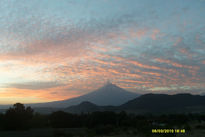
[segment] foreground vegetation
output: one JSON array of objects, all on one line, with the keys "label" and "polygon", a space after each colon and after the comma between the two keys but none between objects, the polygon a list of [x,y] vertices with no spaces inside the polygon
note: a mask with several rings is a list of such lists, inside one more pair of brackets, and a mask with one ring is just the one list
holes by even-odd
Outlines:
[{"label": "foreground vegetation", "polygon": [[[17,103],[11,108],[7,110],[5,114],[0,114],[0,137],[75,137],[103,137],[101,136],[131,137],[159,136],[166,137],[180,136],[182,137],[186,136],[191,137],[196,135],[199,137],[205,135],[205,114],[186,114],[152,115],[151,114],[141,115],[128,114],[122,111],[123,112],[118,113],[107,111],[103,112],[99,112],[75,114],[67,113],[62,111],[58,111],[48,115],[44,115],[36,113],[34,113],[33,109],[29,107],[26,108],[23,104]],[[186,132],[177,134],[176,133],[162,134],[153,134],[151,129],[185,129]]]}]

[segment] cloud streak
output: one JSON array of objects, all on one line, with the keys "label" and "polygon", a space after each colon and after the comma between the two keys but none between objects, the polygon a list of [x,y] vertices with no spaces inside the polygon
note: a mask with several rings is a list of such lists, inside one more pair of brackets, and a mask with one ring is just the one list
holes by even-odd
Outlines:
[{"label": "cloud streak", "polygon": [[183,3],[176,0],[165,3],[161,0],[151,1],[146,1],[140,0],[125,2],[121,0],[115,1],[86,1],[87,7],[85,10],[83,1],[74,1],[68,2],[63,0],[59,4],[56,0],[48,1],[29,2],[22,0],[21,2],[17,1],[5,1],[0,3],[0,30],[0,85],[1,99],[4,100],[9,97],[14,98],[17,96],[21,99],[27,97],[32,97],[31,102],[59,100],[81,95],[89,92],[101,86],[109,79],[114,83],[133,92],[138,92],[143,93],[148,91],[153,92],[175,92],[186,87],[192,94],[196,90],[201,92],[205,88],[203,84],[205,81],[205,32],[205,20],[201,17],[203,12],[205,12],[203,7],[205,3],[196,1],[191,1]]}]

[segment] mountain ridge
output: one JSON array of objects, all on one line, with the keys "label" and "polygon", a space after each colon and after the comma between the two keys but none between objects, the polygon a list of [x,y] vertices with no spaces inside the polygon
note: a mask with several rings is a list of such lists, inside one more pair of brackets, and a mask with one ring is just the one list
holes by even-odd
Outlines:
[{"label": "mountain ridge", "polygon": [[[161,94],[148,94],[142,95],[139,97],[131,100],[119,106],[96,106],[98,105],[92,103],[92,105],[95,105],[95,109],[93,108],[92,110],[80,107],[80,103],[79,105],[72,106],[65,109],[66,112],[75,113],[89,112],[100,111],[114,111],[116,112],[125,111],[133,113],[162,113],[160,112],[167,113],[179,113],[188,113],[186,112],[192,113],[201,112],[205,113],[205,96],[195,95],[194,95],[187,93],[181,93],[173,95]],[[88,101],[87,104],[89,105]]]}]

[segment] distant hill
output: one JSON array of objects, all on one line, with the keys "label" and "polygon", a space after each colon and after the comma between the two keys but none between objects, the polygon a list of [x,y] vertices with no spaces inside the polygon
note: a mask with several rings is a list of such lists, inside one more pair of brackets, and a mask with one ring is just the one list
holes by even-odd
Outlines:
[{"label": "distant hill", "polygon": [[76,113],[87,112],[100,111],[101,108],[98,106],[90,102],[86,101],[84,102],[83,102],[77,105],[71,106],[65,109],[64,111],[71,112],[72,113]]},{"label": "distant hill", "polygon": [[118,106],[126,102],[139,96],[139,94],[131,92],[129,92],[111,83],[107,83],[106,85],[94,91],[84,95],[74,98],[69,99],[67,100],[51,102],[46,103],[28,104],[29,105],[33,107],[47,107],[62,108],[66,108],[70,106],[79,104],[82,102],[86,101],[91,102],[97,105],[103,106],[110,105],[114,106]]},{"label": "distant hill", "polygon": [[205,96],[186,94],[178,94],[174,95],[160,94],[146,94],[139,97],[129,101],[126,103],[122,105],[118,106],[98,106],[92,103],[88,102],[82,102],[81,104],[69,107],[64,110],[65,111],[75,113],[87,112],[102,111],[125,111],[135,113],[162,113],[160,112],[167,113],[182,113],[191,112],[195,113],[200,112],[205,112]]},{"label": "distant hill", "polygon": [[155,112],[169,112],[176,111],[181,112],[192,111],[197,108],[201,109],[201,110],[205,108],[205,96],[196,95],[186,94],[166,95],[168,94],[145,94],[147,95],[142,95],[141,97],[134,99],[120,106],[120,110],[121,109],[129,111],[136,111]]},{"label": "distant hill", "polygon": [[205,96],[205,93],[203,93],[199,95],[204,96]]},{"label": "distant hill", "polygon": [[118,107],[116,106],[99,106],[90,102],[86,101],[84,102],[83,102],[77,105],[71,106],[63,110],[64,111],[72,113],[83,113],[81,112],[88,113],[98,111],[117,111],[118,109]]}]

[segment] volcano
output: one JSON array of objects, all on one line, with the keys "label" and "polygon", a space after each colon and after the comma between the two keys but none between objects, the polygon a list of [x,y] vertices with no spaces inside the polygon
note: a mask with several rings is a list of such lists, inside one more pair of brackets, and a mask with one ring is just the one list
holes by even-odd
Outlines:
[{"label": "volcano", "polygon": [[63,108],[78,104],[82,102],[88,101],[97,105],[102,106],[117,106],[122,104],[126,102],[139,96],[139,94],[127,91],[126,90],[121,88],[114,84],[108,82],[107,84],[106,84],[102,87],[94,91],[84,95],[77,97],[65,100],[45,103],[29,104],[30,106],[37,107],[48,107]]}]

